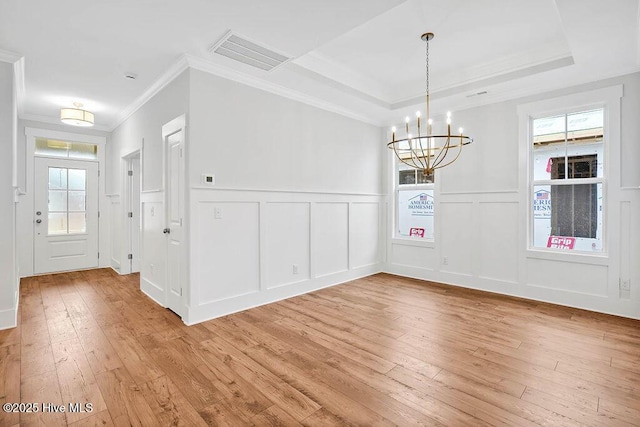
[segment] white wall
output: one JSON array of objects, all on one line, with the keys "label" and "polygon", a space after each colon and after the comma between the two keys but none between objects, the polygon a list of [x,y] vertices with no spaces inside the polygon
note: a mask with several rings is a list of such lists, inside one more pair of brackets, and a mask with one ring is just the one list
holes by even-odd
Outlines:
[{"label": "white wall", "polygon": [[[382,256],[380,238],[384,227],[382,153],[379,148],[380,129],[351,119],[199,71],[191,70],[189,137],[187,144],[190,194],[190,287],[187,322],[193,323],[367,275],[380,271]],[[215,174],[215,186],[205,186],[200,180],[203,173]]]},{"label": "white wall", "polygon": [[0,148],[3,154],[0,158],[0,270],[0,321],[0,329],[3,329],[16,326],[18,291],[15,263],[15,230],[16,218],[15,191],[13,179],[14,163],[15,135],[16,119],[17,115],[14,100],[14,71],[13,64],[0,61]]},{"label": "white wall", "polygon": [[111,238],[111,266],[117,270],[126,256],[121,250],[125,236],[123,219],[125,214],[124,207],[126,205],[122,199],[125,157],[136,151],[141,149],[141,169],[142,181],[141,208],[142,212],[141,269],[141,289],[161,304],[164,300],[166,252],[165,248],[166,240],[162,231],[165,225],[164,218],[163,149],[162,126],[179,115],[188,113],[189,85],[189,72],[185,71],[167,85],[123,123],[112,132],[111,139],[107,152],[107,163],[108,173],[107,188],[111,201],[111,211],[109,215],[112,223]]},{"label": "white wall", "polygon": [[[436,196],[436,237],[434,243],[415,243],[388,237],[386,270],[391,273],[513,295],[626,316],[640,318],[640,226],[637,220],[640,216],[640,169],[637,165],[640,154],[640,120],[640,73],[516,100],[455,112],[454,117],[476,141],[466,148],[456,163],[440,171],[436,178],[439,191]],[[607,193],[607,253],[603,256],[583,256],[564,254],[533,254],[527,250],[526,185],[526,158],[519,150],[520,139],[518,105],[595,90],[623,84],[625,93],[621,100],[621,118],[619,146],[609,147],[609,175]],[[630,279],[631,291],[629,295],[620,294],[618,283],[619,278]],[[389,208],[393,206],[393,192],[389,191]]]}]

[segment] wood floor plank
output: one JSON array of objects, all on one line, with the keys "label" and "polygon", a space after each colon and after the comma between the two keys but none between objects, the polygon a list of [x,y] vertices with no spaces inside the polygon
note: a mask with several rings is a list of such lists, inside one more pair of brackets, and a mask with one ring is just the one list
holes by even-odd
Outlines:
[{"label": "wood floor plank", "polygon": [[[20,372],[21,362],[19,342],[9,345],[0,346],[0,404],[11,403],[17,403],[21,402],[21,393]],[[11,425],[18,424],[20,417],[18,413],[0,411],[0,425]]]},{"label": "wood floor plank", "polygon": [[187,357],[182,353],[171,346],[157,345],[147,345],[147,350],[156,364],[172,381],[198,412],[213,403],[217,400],[216,391],[211,383],[197,368],[200,361],[195,361]]},{"label": "wood floor plank", "polygon": [[288,414],[288,413],[276,405],[273,405],[251,418],[251,425],[258,427],[276,427],[280,426],[287,427],[297,427],[303,425]]},{"label": "wood floor plank", "polygon": [[208,351],[211,356],[211,363],[222,363],[242,378],[256,387],[275,404],[284,409],[297,420],[302,420],[320,408],[320,405],[296,388],[282,379],[259,363],[238,350],[222,339],[216,338],[202,343],[203,349]]},{"label": "wood floor plank", "polygon": [[17,329],[0,332],[0,402],[93,403],[93,413],[0,414],[0,425],[154,425],[357,426],[361,425],[586,426],[640,425],[640,321],[386,274],[379,274],[188,327],[171,311],[159,306],[139,290],[140,274],[122,276],[107,268],[21,279]]},{"label": "wood floor plank", "polygon": [[94,414],[88,417],[70,424],[68,425],[71,427],[108,427],[115,426],[111,418],[108,410],[105,410]]},{"label": "wood floor plank", "polygon": [[[370,382],[360,380],[354,376],[346,375],[342,372],[325,363],[316,362],[313,357],[293,349],[280,356],[309,375],[316,381],[357,401],[362,402],[370,411],[374,412],[399,425],[415,425],[428,424],[424,414],[388,396],[387,390],[371,386]],[[248,351],[256,351],[263,356],[267,350],[259,346]]]},{"label": "wood floor plank", "polygon": [[[99,412],[107,408],[90,366],[83,349],[78,339],[73,339],[58,343],[52,343],[53,354],[55,359],[56,369],[60,384],[60,390],[62,398],[65,404],[72,403],[78,403],[83,405],[87,403],[92,403],[94,411]],[[90,416],[90,413],[74,412],[75,413],[67,412],[67,421],[71,423],[86,417]]]},{"label": "wood floor plank", "polygon": [[609,414],[576,407],[570,402],[563,401],[555,396],[542,392],[533,388],[528,387],[522,397],[523,400],[530,402],[542,407],[551,409],[555,413],[560,414],[572,420],[577,424],[584,426],[598,427],[603,425],[612,426],[617,426],[630,427],[631,425],[613,414]]},{"label": "wood floor plank", "polygon": [[158,420],[149,406],[140,387],[134,381],[125,368],[120,367],[97,374],[96,379],[102,395],[109,410],[110,417],[115,425],[148,426],[158,424]]},{"label": "wood floor plank", "polygon": [[122,363],[127,369],[136,383],[140,385],[161,377],[165,373],[153,363],[151,358],[145,349],[135,338],[129,330],[120,323],[115,323],[104,328],[103,331],[108,338],[111,345],[114,349]]},{"label": "wood floor plank", "polygon": [[[299,390],[303,390],[317,402],[339,416],[353,421],[354,424],[365,425],[395,425],[392,421],[374,412],[364,405],[334,388],[330,387],[315,379],[306,375],[305,371],[297,367],[281,355],[274,354],[265,349],[252,348],[250,355],[264,367]],[[256,357],[255,350],[260,350],[259,357]]]},{"label": "wood floor plank", "polygon": [[38,413],[24,413],[20,414],[20,426],[42,426],[46,427],[51,426],[66,425],[67,421],[66,412],[57,412],[48,410],[49,407],[66,405],[69,401],[63,398],[61,393],[56,370],[39,375],[26,378],[21,381],[21,394],[19,402],[25,403],[29,402],[41,404],[44,403],[53,405],[46,408],[40,407]]},{"label": "wood floor plank", "polygon": [[200,416],[178,389],[167,376],[162,376],[143,385],[142,389],[144,393],[144,397],[162,425],[169,426],[179,426],[190,427],[207,426],[207,424]]}]

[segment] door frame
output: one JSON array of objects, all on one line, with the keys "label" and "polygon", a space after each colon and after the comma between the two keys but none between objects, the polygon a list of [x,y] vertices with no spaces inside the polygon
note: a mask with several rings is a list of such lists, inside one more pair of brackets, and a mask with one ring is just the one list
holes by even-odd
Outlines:
[{"label": "door frame", "polygon": [[[142,155],[141,149],[138,149],[122,157],[122,190],[121,215],[123,227],[123,232],[120,262],[120,274],[124,275],[132,273],[132,263],[127,261],[129,252],[140,261],[142,260],[142,244],[138,245],[138,253],[131,252],[133,239],[131,227],[128,226],[129,217],[128,213],[133,211],[133,190],[130,184],[128,171],[132,169],[132,163],[135,158],[138,162],[138,179],[141,183],[142,171]],[[141,187],[138,196],[138,215],[140,215]],[[139,230],[139,243],[142,239],[141,227]]]},{"label": "door frame", "polygon": [[105,175],[106,141],[106,136],[91,135],[71,132],[31,127],[24,127],[25,139],[25,157],[24,172],[25,192],[17,206],[17,225],[18,259],[20,266],[20,277],[33,276],[35,256],[34,247],[34,213],[35,199],[34,183],[35,161],[35,138],[46,138],[78,143],[98,144],[98,157],[97,161],[99,170],[98,183],[98,209],[99,213],[98,228],[99,268],[110,267],[108,228],[108,219],[104,207],[108,206]]},{"label": "door frame", "polygon": [[182,210],[182,223],[183,231],[179,254],[180,272],[180,276],[182,291],[179,307],[169,307],[169,295],[171,287],[169,273],[169,251],[168,236],[166,248],[167,259],[165,273],[164,306],[169,308],[177,314],[185,321],[187,317],[187,302],[189,297],[188,250],[188,222],[188,209],[186,204],[188,199],[187,192],[188,188],[187,181],[187,141],[186,116],[184,113],[162,126],[163,162],[163,185],[164,193],[163,197],[164,211],[164,220],[165,228],[169,227],[169,217],[168,213],[170,192],[169,187],[169,164],[168,159],[169,137],[179,132],[182,132],[182,149],[183,149],[181,182],[183,183],[182,188],[181,202]]},{"label": "door frame", "polygon": [[[98,268],[99,264],[99,219],[98,215],[99,209],[98,178],[99,164],[97,160],[77,159],[36,155],[34,159],[34,208],[45,215],[34,215],[34,274],[45,274]],[[48,214],[49,210],[47,202],[48,195],[49,171],[50,167],[85,170],[85,219],[86,231],[61,234],[49,234],[48,225],[50,221]],[[77,254],[59,258],[55,257],[51,258],[47,254],[52,245],[76,242],[84,241],[85,252],[78,258]]]}]

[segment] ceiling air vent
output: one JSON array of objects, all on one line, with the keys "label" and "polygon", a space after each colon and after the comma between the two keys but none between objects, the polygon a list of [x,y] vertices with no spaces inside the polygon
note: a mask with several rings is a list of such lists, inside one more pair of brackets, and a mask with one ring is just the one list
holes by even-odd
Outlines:
[{"label": "ceiling air vent", "polygon": [[280,65],[290,59],[287,57],[230,32],[229,32],[209,50],[212,52],[263,70],[269,71]]},{"label": "ceiling air vent", "polygon": [[482,91],[470,94],[465,97],[470,98],[472,97],[486,95],[488,93],[485,89],[485,91]]}]

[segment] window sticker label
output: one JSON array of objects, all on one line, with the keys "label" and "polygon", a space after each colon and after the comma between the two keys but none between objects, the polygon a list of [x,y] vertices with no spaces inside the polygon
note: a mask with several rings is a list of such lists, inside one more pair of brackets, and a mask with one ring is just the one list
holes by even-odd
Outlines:
[{"label": "window sticker label", "polygon": [[550,236],[548,239],[547,246],[548,248],[559,249],[566,249],[570,250],[574,249],[575,244],[576,240],[574,237],[556,236]]}]

